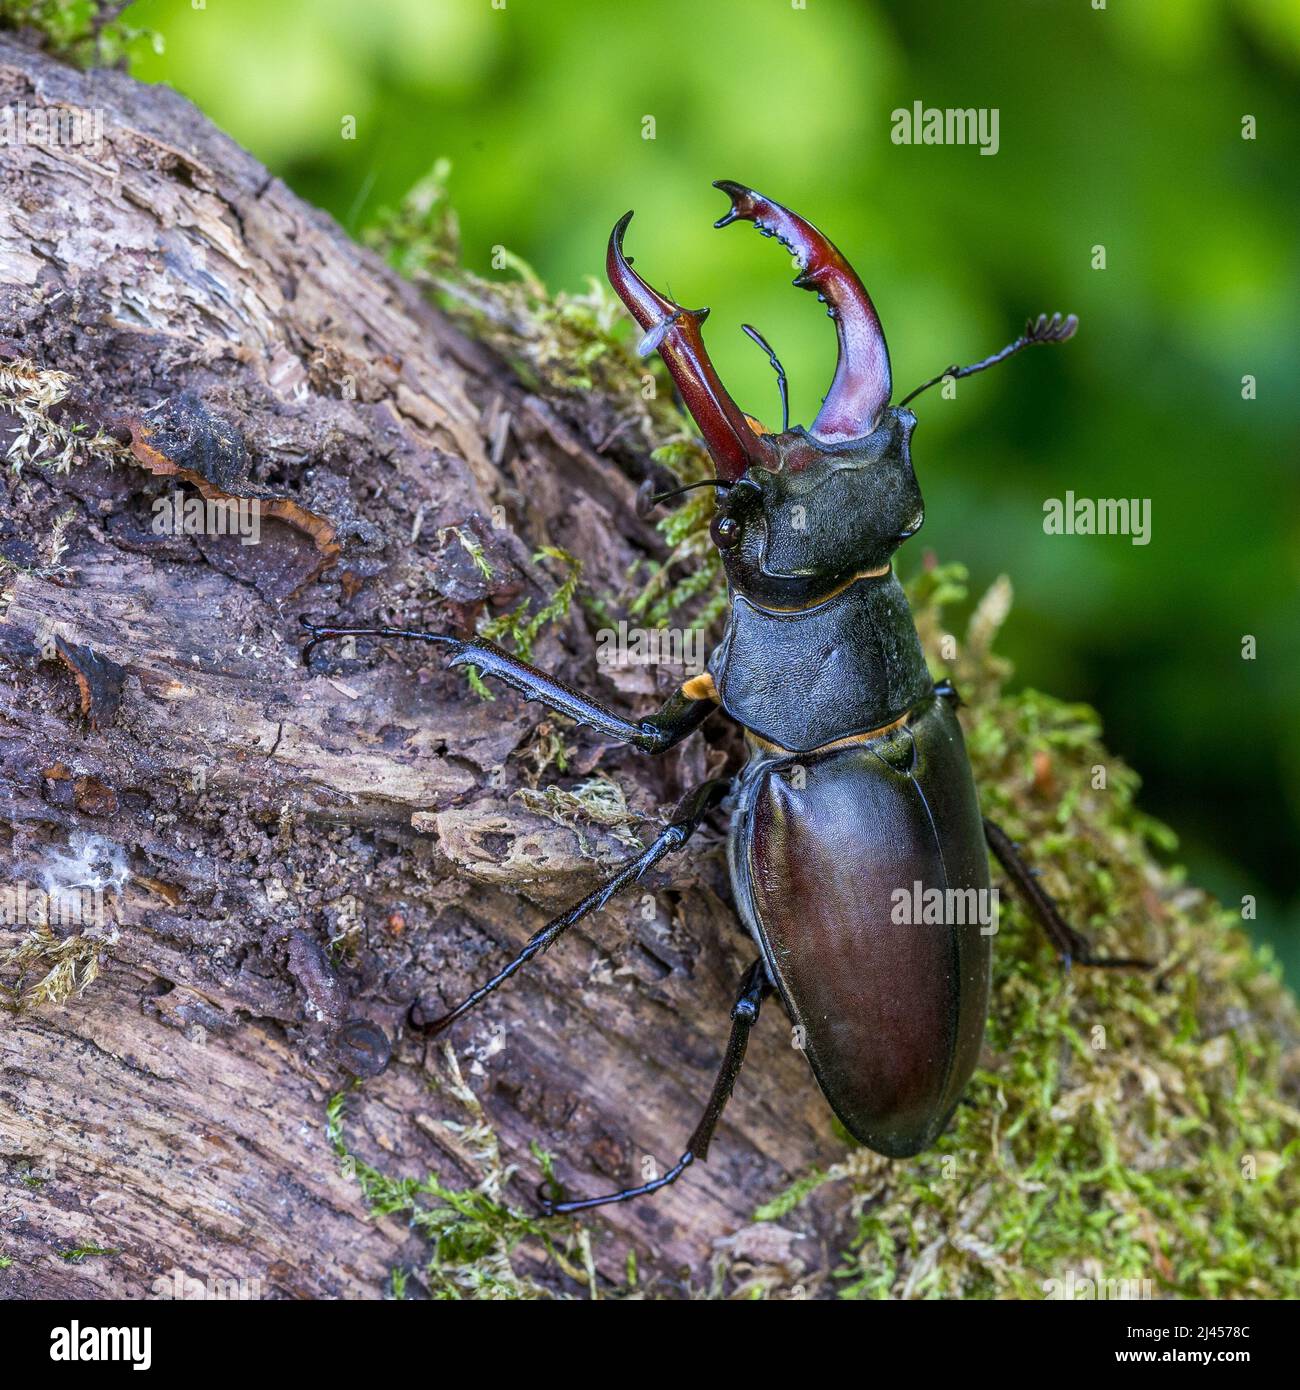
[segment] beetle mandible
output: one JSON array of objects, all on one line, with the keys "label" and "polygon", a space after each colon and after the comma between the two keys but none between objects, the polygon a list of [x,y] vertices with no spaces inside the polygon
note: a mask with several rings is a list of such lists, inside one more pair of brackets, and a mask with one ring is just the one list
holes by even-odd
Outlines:
[{"label": "beetle mandible", "polygon": [[[973,365],[950,367],[893,406],[888,349],[872,299],[840,251],[809,222],[744,185],[719,180],[732,205],[716,226],[743,219],[786,246],[799,270],[794,285],[818,292],[836,326],[839,357],[830,390],[810,428],[789,427],[784,371],[762,337],[746,326],[777,368],[784,414],[781,433],[769,432],[733,402],[708,358],[700,330],[708,310],[685,310],[649,286],[622,251],[630,211],[614,227],[607,252],[607,277],[644,333],[639,350],[660,353],[716,467],[717,508],[710,531],[726,572],[729,602],[726,628],[704,674],[687,681],[654,716],[627,720],[486,640],[388,627],[346,627],[310,623],[304,661],[322,641],[349,636],[415,639],[448,648],[450,666],[470,665],[561,714],[648,753],[662,753],[696,730],[719,707],[743,727],[749,756],[736,781],[713,779],[686,795],[660,835],[597,889],[536,933],[510,963],[445,1015],[417,1025],[436,1035],[467,1013],[573,925],[689,840],[707,814],[733,792],[728,855],[736,908],[759,953],[738,986],[729,1040],[708,1104],[678,1163],[653,1181],[602,1196],[544,1204],[548,1213],[568,1213],[641,1196],[670,1184],[707,1154],[765,997],[777,992],[829,1106],[856,1140],[889,1157],[915,1156],[942,1134],[975,1068],[987,1017],[991,940],[979,920],[897,923],[891,910],[897,890],[988,891],[991,849],[1066,963],[1146,968],[1136,957],[1101,957],[1067,924],[1001,829],[982,818],[949,682],[932,680],[891,556],[923,524],[923,505],[909,450],[916,419],[907,404],[932,384],[985,370],[1033,344],[1066,341],[1078,326],[1074,316],[1040,316],[1009,346]],[[653,506],[682,490],[646,496]]]}]

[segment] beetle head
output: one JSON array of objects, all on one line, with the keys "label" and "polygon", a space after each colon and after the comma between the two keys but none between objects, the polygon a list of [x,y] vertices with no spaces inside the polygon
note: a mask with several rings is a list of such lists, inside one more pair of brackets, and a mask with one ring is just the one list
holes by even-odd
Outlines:
[{"label": "beetle head", "polygon": [[916,420],[911,411],[884,408],[871,434],[836,444],[823,444],[801,428],[770,438],[780,468],[754,467],[721,494],[711,530],[732,587],[757,601],[780,606],[801,606],[815,601],[858,575],[886,571],[895,550],[921,527],[924,517],[923,501],[911,462],[910,439]]},{"label": "beetle head", "polygon": [[832,243],[807,221],[744,185],[722,180],[716,184],[732,201],[717,227],[747,219],[764,235],[776,237],[790,252],[799,271],[793,284],[816,292],[835,324],[839,351],[833,383],[812,426],[770,433],[733,403],[707,356],[700,330],[709,310],[685,310],[650,287],[633,269],[622,247],[631,212],[621,219],[611,236],[607,264],[610,281],[644,332],[641,352],[659,351],[702,434],[718,473],[720,505],[711,529],[733,587],[763,602],[794,605],[810,601],[860,572],[883,569],[897,546],[920,527],[924,512],[910,457],[910,436],[916,420],[910,411],[890,408],[891,377],[888,350],[872,301],[856,274]]}]

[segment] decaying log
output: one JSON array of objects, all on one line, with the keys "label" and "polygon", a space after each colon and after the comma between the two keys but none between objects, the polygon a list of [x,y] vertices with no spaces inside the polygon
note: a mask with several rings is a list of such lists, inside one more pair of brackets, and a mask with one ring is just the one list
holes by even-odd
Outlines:
[{"label": "decaying log", "polygon": [[[442,1055],[406,1027],[410,1001],[449,1005],[628,850],[627,826],[566,824],[520,802],[556,733],[570,746],[569,779],[600,769],[623,787],[640,829],[735,746],[722,728],[657,762],[605,746],[501,690],[487,703],[427,650],[367,644],[301,668],[299,616],[306,612],[468,630],[479,617],[548,598],[564,575],[534,551],[557,546],[581,561],[585,591],[620,597],[632,561],[664,551],[632,506],[654,440],[620,427],[617,401],[535,394],[323,215],[311,210],[176,94],[109,72],[84,74],[7,41],[0,44],[0,106],[103,113],[103,140],[91,148],[30,140],[0,148],[0,370],[68,374],[64,398],[34,420],[0,406],[0,442],[33,430],[0,491],[0,883],[91,885],[106,904],[104,924],[76,932],[83,993],[0,1013],[0,1254],[10,1259],[3,1296],[148,1296],[158,1279],[245,1280],[264,1296],[378,1296],[395,1266],[421,1271],[430,1249],[402,1214],[374,1217],[326,1134],[326,1101],[349,1083],[339,1026],[366,1019],[393,1041],[393,1061],[349,1098],[346,1145],[381,1171],[471,1187],[480,1177],[442,1120],[465,1121]],[[640,1179],[643,1158],[673,1162],[707,1094],[748,948],[730,911],[717,820],[688,854],[669,860],[638,895],[589,919],[452,1036],[462,1070],[517,1175],[500,1200],[534,1213],[535,1139],[556,1156],[558,1176],[578,1195]],[[744,1254],[753,1209],[797,1173],[844,1152],[782,1018],[767,1016],[709,1164],[660,1199],[611,1209],[590,1227],[599,1277],[620,1282],[635,1248],[642,1282],[706,1284],[715,1251]],[[617,686],[594,668],[591,633],[576,608],[539,639],[537,661],[628,711],[648,711],[656,696],[644,671]],[[171,495],[259,506],[261,538],[156,533],[154,503]],[[829,1214],[790,1248],[812,1280],[835,1242]],[[515,1259],[544,1283],[582,1293],[527,1239]],[[39,980],[70,933],[60,927],[22,978]],[[72,441],[67,470],[44,467],[39,454]]]}]

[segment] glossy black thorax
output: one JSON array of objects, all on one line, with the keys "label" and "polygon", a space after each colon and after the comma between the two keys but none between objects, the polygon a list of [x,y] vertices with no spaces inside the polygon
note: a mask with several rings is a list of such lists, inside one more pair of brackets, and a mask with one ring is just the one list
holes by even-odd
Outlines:
[{"label": "glossy black thorax", "polygon": [[731,587],[729,622],[708,664],[721,702],[731,715],[759,738],[793,752],[806,752],[836,740],[877,729],[904,714],[929,693],[932,684],[906,598],[891,566],[892,553],[923,524],[923,503],[910,458],[910,436],[916,420],[909,411],[885,409],[874,432],[844,445],[826,445],[799,429],[766,439],[778,469],[752,468],[728,490],[712,525]]}]

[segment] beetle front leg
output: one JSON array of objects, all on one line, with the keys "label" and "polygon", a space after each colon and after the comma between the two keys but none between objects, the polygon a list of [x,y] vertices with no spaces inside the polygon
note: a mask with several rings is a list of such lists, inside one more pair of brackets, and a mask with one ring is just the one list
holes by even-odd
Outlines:
[{"label": "beetle front leg", "polygon": [[762,1000],[773,991],[763,961],[759,958],[746,972],[730,1016],[733,1021],[728,1043],[705,1111],[678,1162],[662,1176],[640,1186],[625,1189],[599,1197],[558,1203],[542,1198],[545,1215],[567,1214],[630,1200],[656,1191],[676,1181],[694,1161],[706,1161],[714,1132],[729,1099],[744,1061],[749,1035],[759,1016]]},{"label": "beetle front leg", "polygon": [[1065,967],[1075,964],[1087,966],[1148,970],[1154,968],[1155,963],[1141,958],[1096,956],[1088,939],[1065,921],[1051,896],[1043,889],[1007,834],[991,820],[984,818],[984,826],[988,844],[997,859],[1024,897],[1031,912],[1056,948]]},{"label": "beetle front leg", "polygon": [[324,641],[360,636],[421,641],[451,649],[448,666],[474,665],[484,677],[492,677],[520,692],[528,702],[541,702],[551,710],[647,753],[663,753],[695,730],[716,707],[711,698],[694,698],[679,690],[656,714],[635,722],[621,717],[562,681],[543,672],[484,638],[460,639],[444,634],[389,627],[345,627],[315,624],[304,616],[301,621],[311,635],[303,650],[304,664],[309,664],[312,652]]}]

